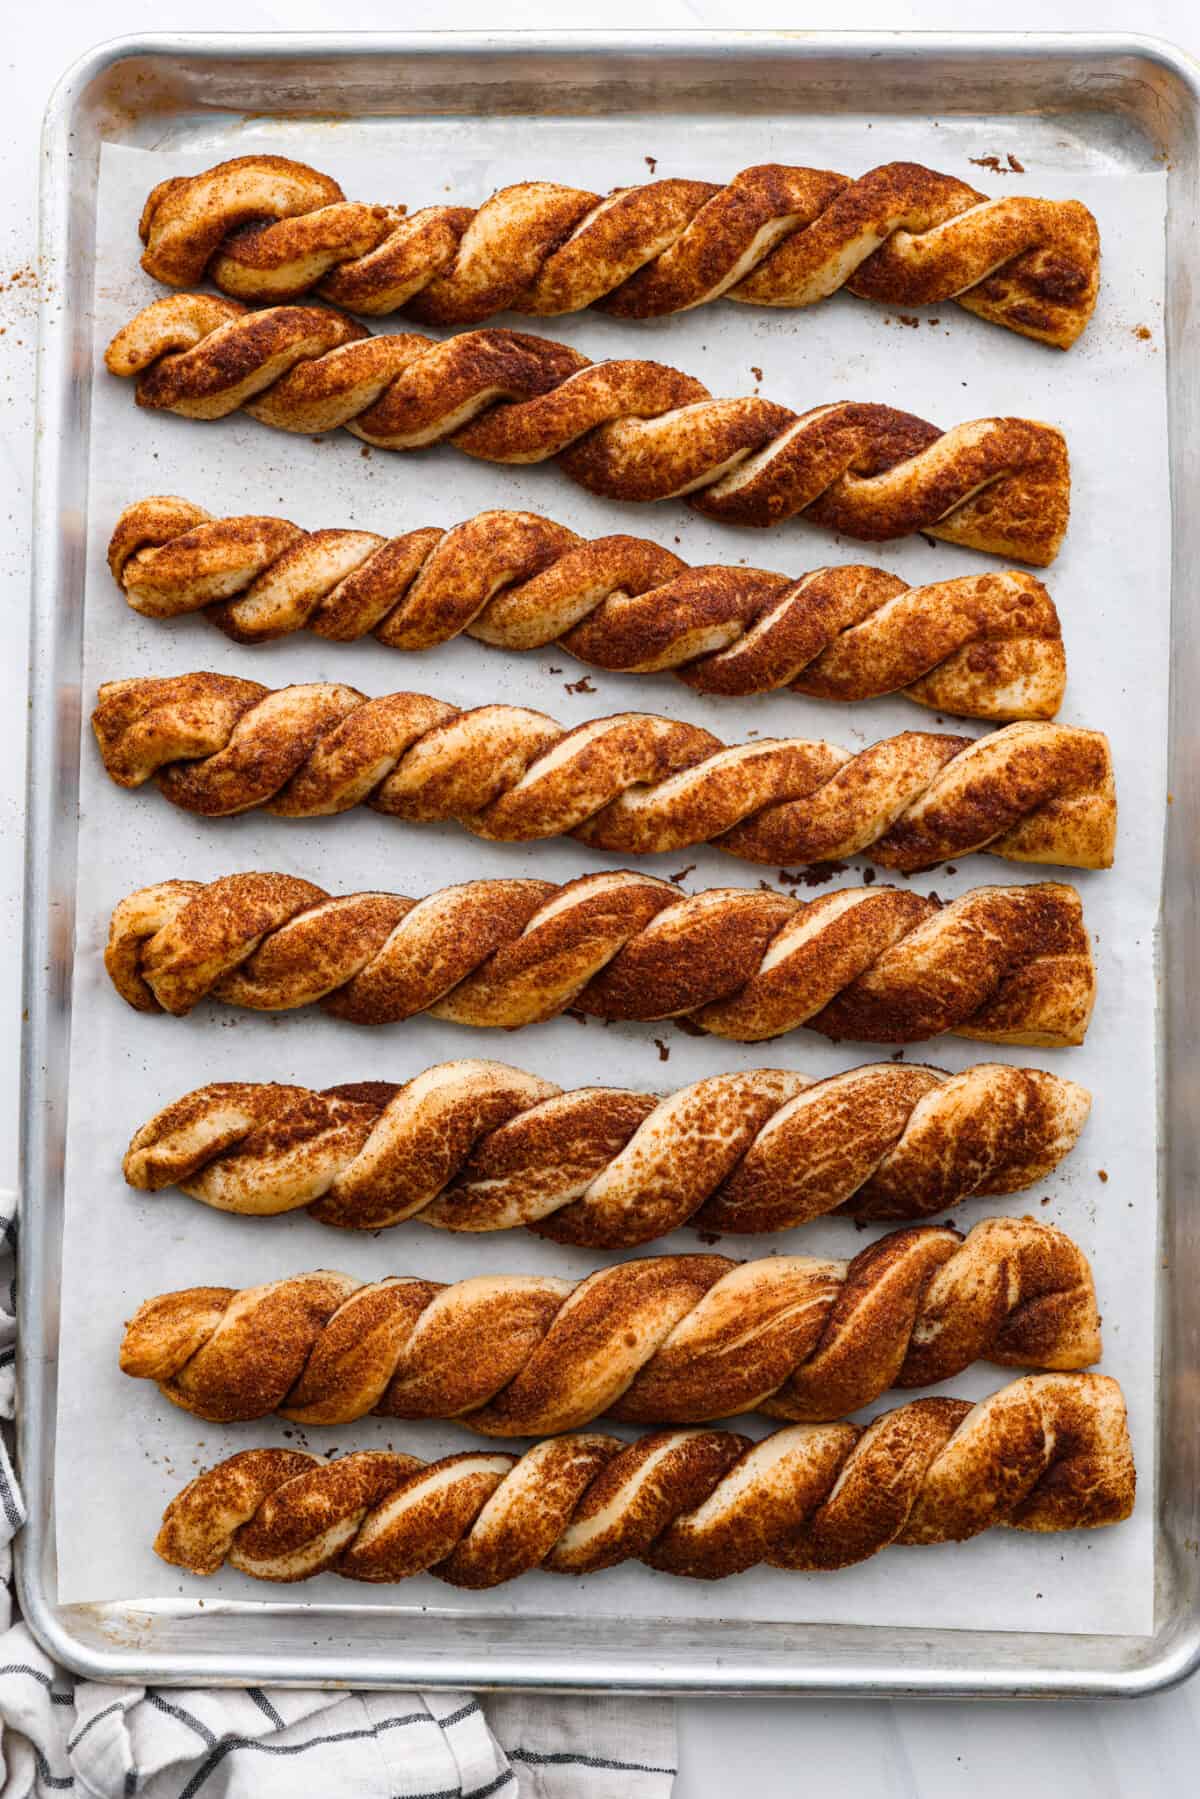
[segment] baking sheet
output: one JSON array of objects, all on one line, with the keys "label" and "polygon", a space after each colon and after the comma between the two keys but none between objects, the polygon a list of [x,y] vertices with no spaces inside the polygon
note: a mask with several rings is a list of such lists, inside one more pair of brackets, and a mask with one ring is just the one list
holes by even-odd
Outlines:
[{"label": "baking sheet", "polygon": [[[1123,816],[1117,871],[1077,877],[1101,962],[1100,1000],[1086,1047],[1069,1052],[1011,1052],[949,1040],[907,1054],[957,1069],[983,1056],[1040,1063],[1087,1083],[1097,1102],[1077,1154],[1034,1194],[964,1208],[960,1221],[1027,1208],[1068,1228],[1094,1259],[1105,1318],[1106,1368],[1124,1382],[1142,1483],[1134,1519],[1114,1532],[1041,1539],[1002,1533],[919,1557],[896,1552],[832,1579],[757,1572],[709,1589],[624,1568],[578,1583],[538,1574],[491,1594],[457,1594],[430,1577],[379,1591],[324,1577],[289,1595],[342,1604],[544,1615],[723,1617],[1137,1634],[1152,1628],[1156,1100],[1154,949],[1164,811],[1169,529],[1161,313],[1164,182],[1159,176],[1056,176],[1030,163],[1023,190],[1081,196],[1100,217],[1106,280],[1096,321],[1066,358],[945,308],[912,327],[845,296],[802,315],[717,306],[643,327],[586,315],[537,326],[596,355],[653,354],[699,375],[716,392],[762,391],[799,408],[841,395],[890,401],[947,424],[992,412],[1030,413],[1063,424],[1074,455],[1074,527],[1048,581],[1063,616],[1071,675],[1063,717],[1110,731]],[[128,1134],[162,1103],[211,1078],[299,1080],[316,1086],[366,1076],[402,1079],[449,1055],[497,1055],[571,1085],[599,1079],[666,1088],[724,1068],[774,1063],[826,1074],[873,1054],[801,1034],[759,1047],[692,1039],[667,1024],[605,1028],[564,1019],[508,1038],[423,1020],[372,1035],[308,1013],[270,1018],[207,1007],[183,1023],[131,1014],[111,992],[99,960],[112,902],[134,887],[174,873],[202,878],[254,865],[303,873],[337,891],[384,885],[414,894],[482,873],[539,873],[556,880],[618,861],[571,844],[485,845],[451,827],[406,828],[366,814],[299,825],[258,816],[210,823],[173,812],[153,791],[132,797],[111,787],[85,745],[57,1461],[59,1581],[62,1601],[191,1596],[275,1600],[235,1574],[201,1584],[159,1564],[149,1547],[163,1504],[196,1469],[252,1442],[401,1446],[431,1456],[474,1442],[459,1426],[370,1420],[334,1431],[301,1431],[274,1421],[223,1431],[180,1413],[115,1367],[121,1322],[148,1293],[208,1281],[243,1284],[326,1264],[368,1279],[393,1270],[450,1279],[499,1268],[582,1274],[602,1259],[516,1234],[451,1240],[411,1225],[372,1238],[330,1233],[302,1216],[267,1223],[222,1217],[173,1194],[147,1199],[124,1188],[118,1165]],[[182,492],[214,511],[280,511],[306,525],[353,524],[386,532],[455,521],[487,505],[529,506],[592,534],[614,529],[614,511],[548,469],[490,469],[445,450],[405,457],[368,451],[351,438],[291,439],[240,419],[210,426],[134,412],[129,386],[99,379],[93,410],[83,693],[107,676],[213,667],[275,683],[331,677],[375,694],[408,686],[469,705],[490,697],[538,706],[569,723],[627,707],[694,719],[728,738],[792,731],[857,744],[930,719],[902,699],[843,709],[779,695],[741,702],[707,701],[668,680],[592,674],[593,695],[565,691],[585,670],[553,650],[518,658],[462,641],[417,658],[298,637],[251,654],[195,619],[154,626],[123,606],[103,565],[107,537],[120,506],[149,492]],[[919,146],[909,124],[804,144],[761,121],[539,122],[554,167],[531,167],[528,121],[428,121],[253,135],[254,146],[308,158],[363,198],[478,198],[501,183],[543,172],[601,189],[642,178],[650,155],[661,173],[723,174],[756,160],[826,161],[848,169],[915,153],[967,176],[961,135],[952,158]],[[136,268],[134,222],[151,183],[196,167],[196,158],[105,148],[98,211],[96,347],[157,290]],[[691,560],[740,560],[789,572],[871,553],[799,524],[765,535],[737,532],[668,506],[618,510],[623,528],[658,537]],[[727,1253],[852,1254],[866,1240],[840,1221],[773,1238],[725,1239]],[[964,573],[988,559],[916,539],[873,557],[914,582]],[[645,862],[660,874],[694,863],[685,885],[755,884],[760,871],[705,849]],[[946,896],[982,881],[1036,879],[1045,872],[976,858],[921,882]],[[1005,1373],[980,1364],[943,1390],[975,1398],[1003,1383]],[[696,1249],[694,1233],[679,1232],[663,1248]],[[246,133],[230,133],[229,155],[251,147]]]}]

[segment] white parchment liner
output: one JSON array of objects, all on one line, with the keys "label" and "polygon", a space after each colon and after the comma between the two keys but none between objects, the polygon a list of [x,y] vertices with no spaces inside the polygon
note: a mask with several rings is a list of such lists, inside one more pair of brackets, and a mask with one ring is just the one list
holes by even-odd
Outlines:
[{"label": "white parchment liner", "polygon": [[[1077,877],[1100,960],[1099,1004],[1085,1048],[1011,1052],[949,1039],[904,1053],[954,1070],[989,1055],[1068,1073],[1094,1090],[1094,1112],[1078,1151],[1044,1186],[1010,1201],[968,1204],[957,1221],[1028,1210],[1071,1231],[1093,1258],[1104,1316],[1105,1368],[1124,1383],[1141,1479],[1135,1518],[1115,1531],[1041,1538],[1000,1531],[957,1548],[892,1552],[840,1575],[803,1577],[761,1570],[711,1588],[627,1567],[579,1582],[537,1573],[494,1593],[457,1593],[429,1576],[380,1591],[326,1577],[278,1598],[512,1614],[759,1619],[1142,1634],[1152,1629],[1154,1318],[1157,1250],[1154,949],[1165,798],[1169,535],[1162,314],[1164,178],[1051,172],[1031,164],[1004,189],[1082,197],[1099,216],[1105,281],[1096,321],[1068,356],[1001,332],[947,305],[909,325],[845,295],[802,314],[720,305],[643,326],[591,315],[520,326],[564,338],[592,355],[657,355],[729,395],[760,390],[798,410],[840,396],[890,402],[946,425],[995,412],[1045,417],[1066,428],[1074,468],[1073,526],[1048,582],[1063,617],[1071,679],[1062,717],[1110,732],[1122,807],[1117,869]],[[174,1194],[137,1196],[123,1186],[119,1161],[130,1133],[163,1103],[212,1078],[277,1079],[320,1085],[361,1078],[404,1079],[444,1057],[494,1055],[571,1085],[599,1081],[666,1089],[718,1070],[776,1064],[828,1074],[874,1055],[802,1033],[759,1047],[696,1039],[668,1025],[586,1027],[568,1018],[509,1036],[420,1020],[372,1033],[307,1012],[271,1017],[204,1005],[186,1022],[135,1015],[111,990],[99,959],[113,902],[159,878],[269,867],[309,876],[333,891],[385,887],[415,895],[477,875],[569,876],[620,862],[572,843],[488,845],[452,827],[407,827],[365,812],[306,824],[265,817],[207,821],[173,811],[152,787],[132,796],[109,785],[89,740],[84,751],[56,1486],[61,1600],[191,1596],[273,1600],[277,1595],[230,1573],[203,1584],[159,1563],[150,1546],[164,1504],[199,1468],[252,1443],[401,1447],[431,1457],[478,1442],[460,1426],[370,1419],[332,1431],[298,1431],[273,1420],[221,1430],[182,1413],[116,1368],[121,1325],[144,1296],[195,1283],[246,1284],[319,1266],[457,1278],[488,1269],[581,1275],[606,1258],[543,1243],[525,1233],[453,1238],[410,1224],[373,1237],[324,1231],[302,1214],[269,1222],[222,1216]],[[658,538],[692,561],[741,561],[794,574],[828,561],[876,561],[917,582],[970,573],[991,559],[919,539],[872,550],[798,523],[761,535],[707,522],[681,504],[625,509],[588,497],[552,467],[495,469],[445,449],[404,456],[366,450],[349,435],[292,439],[242,418],[207,425],[136,411],[132,386],[99,374],[93,403],[84,672],[85,707],[102,678],[212,668],[279,684],[328,677],[376,694],[408,688],[469,705],[497,699],[533,705],[570,724],[627,707],[696,721],[733,743],[749,733],[821,735],[852,746],[934,719],[902,698],[842,709],[786,695],[717,703],[662,677],[592,676],[593,694],[566,691],[586,670],[559,651],[512,655],[462,640],[418,657],[300,635],[256,652],[238,648],[198,618],[154,625],[125,608],[104,566],[106,540],[121,505],[152,492],[180,492],[216,512],[279,512],[306,526],[353,525],[389,533],[457,521],[489,505],[529,507],[593,535],[620,528]],[[718,178],[756,160],[820,161],[852,172],[901,154],[998,186],[965,160],[986,147],[969,130],[843,127],[831,139],[752,121],[444,121],[230,134],[206,157],[105,148],[99,188],[95,350],[158,289],[137,268],[136,218],[151,183],[256,145],[311,159],[358,199],[473,202],[507,181],[546,175],[602,190],[658,171]],[[853,1254],[868,1238],[832,1220],[786,1236],[725,1240],[726,1254]],[[665,875],[693,862],[689,890],[777,875],[701,848],[644,864]],[[1040,879],[1047,871],[975,857],[916,883],[945,897],[981,883]],[[976,1398],[1004,1383],[1005,1373],[981,1363],[942,1390]],[[683,1230],[661,1247],[695,1251],[696,1235]]]}]

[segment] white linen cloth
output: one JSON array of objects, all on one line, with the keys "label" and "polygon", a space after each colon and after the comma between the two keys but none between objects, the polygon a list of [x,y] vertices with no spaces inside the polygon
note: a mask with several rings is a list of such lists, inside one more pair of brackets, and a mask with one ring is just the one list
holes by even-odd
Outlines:
[{"label": "white linen cloth", "polygon": [[[25,1519],[24,1505],[5,1441],[0,1442],[0,1799],[48,1799],[56,1793],[90,1799],[367,1799],[669,1799],[676,1767],[674,1710],[669,1701],[506,1696],[481,1701],[467,1693],[357,1692],[349,1694],[311,1690],[163,1689],[79,1681],[50,1661],[14,1613],[10,1584],[13,1539]],[[13,1417],[15,1381],[14,1257],[17,1232],[15,1195],[0,1189],[0,1419]]]}]

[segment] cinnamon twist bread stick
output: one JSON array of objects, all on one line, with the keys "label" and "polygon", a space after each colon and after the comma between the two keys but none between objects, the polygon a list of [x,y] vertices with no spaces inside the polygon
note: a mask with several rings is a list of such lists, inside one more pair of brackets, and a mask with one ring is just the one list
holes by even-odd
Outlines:
[{"label": "cinnamon twist bread stick", "polygon": [[1082,1251],[1064,1234],[1035,1220],[999,1219],[978,1223],[965,1239],[953,1229],[928,1225],[892,1232],[848,1261],[779,1256],[741,1264],[717,1255],[667,1255],[603,1267],[577,1284],[549,1276],[489,1275],[446,1284],[407,1275],[366,1283],[326,1269],[246,1289],[199,1287],[149,1298],[126,1325],[119,1362],[126,1375],[155,1381],[171,1402],[211,1422],[247,1421],[273,1413],[305,1425],[335,1425],[373,1413],[396,1418],[454,1418],[481,1434],[498,1437],[554,1435],[605,1416],[636,1424],[705,1422],[756,1410],[778,1418],[816,1423],[854,1413],[892,1387],[922,1387],[953,1378],[978,1358],[1010,1366],[1080,1369],[1100,1359],[1100,1332],[1091,1272]]},{"label": "cinnamon twist bread stick", "polygon": [[125,1179],[137,1190],[156,1192],[172,1186],[219,1210],[264,1217],[304,1208],[321,1224],[372,1231],[410,1219],[447,1231],[492,1231],[522,1226],[557,1241],[599,1249],[646,1244],[689,1222],[707,1231],[755,1233],[793,1227],[837,1210],[861,1218],[930,1218],[968,1197],[1012,1193],[1043,1179],[1073,1148],[1091,1107],[1088,1091],[1051,1073],[985,1062],[953,1075],[929,1067],[885,1061],[814,1081],[793,1070],[767,1068],[707,1077],[665,1097],[604,1086],[569,1090],[501,1062],[462,1060],[433,1066],[403,1085],[368,1081],[319,1091],[270,1083],[217,1082],[187,1093],[138,1129],[123,1160]]},{"label": "cinnamon twist bread stick", "polygon": [[180,288],[209,278],[225,293],[249,300],[285,301],[313,290],[352,311],[374,315],[400,310],[428,324],[475,324],[503,310],[553,316],[593,306],[627,319],[680,312],[719,297],[773,307],[805,307],[839,290],[904,307],[955,300],[969,312],[1064,350],[1082,333],[1094,309],[1099,279],[1099,235],[1094,217],[1082,203],[1011,195],[991,200],[962,181],[915,163],[886,163],[856,180],[824,170],[770,164],[744,169],[727,184],[667,178],[601,195],[551,182],[524,182],[497,191],[477,209],[440,204],[418,210],[347,202],[339,184],[305,164],[274,155],[253,155],[227,161],[194,176],[163,181],[151,191],[141,217],[142,268],[165,284]]},{"label": "cinnamon twist bread stick", "polygon": [[107,772],[118,785],[133,789],[152,779],[175,806],[207,816],[228,816],[261,807],[288,819],[330,816],[360,805],[408,822],[453,821],[487,841],[528,842],[563,835],[621,855],[673,852],[705,843],[759,864],[814,863],[865,854],[882,866],[913,872],[984,849],[1005,859],[1097,868],[1112,865],[1117,809],[1108,741],[1102,733],[1052,723],[1019,721],[983,739],[909,730],[854,754],[822,740],[766,738],[728,747],[706,729],[651,714],[621,713],[568,730],[542,712],[500,703],[464,711],[430,696],[400,692],[371,700],[345,684],[312,683],[273,690],[239,677],[199,672],[159,679],[140,677],[103,683],[91,721]]},{"label": "cinnamon twist bread stick", "polygon": [[285,1010],[319,1002],[335,1017],[362,1024],[392,1023],[424,1012],[454,1023],[512,1029],[555,1017],[568,1009],[609,1020],[684,1017],[704,1031],[742,1041],[759,1041],[805,1024],[832,1039],[908,1043],[950,1032],[984,1041],[1050,1046],[1082,1043],[1094,1002],[1095,971],[1078,892],[1057,882],[975,889],[948,903],[906,890],[863,886],[802,901],[768,890],[710,889],[692,896],[655,877],[614,870],[560,884],[524,879],[481,880],[441,889],[420,901],[379,891],[333,897],[314,884],[282,873],[238,873],[210,882],[168,880],[128,895],[114,910],[104,962],[115,987],[136,1010],[186,1015],[205,996],[259,1010]]},{"label": "cinnamon twist bread stick", "polygon": [[105,355],[111,374],[137,378],[138,405],[198,419],[220,419],[242,409],[264,424],[308,436],[341,427],[380,449],[417,450],[443,441],[485,462],[527,464],[556,458],[569,478],[603,498],[633,502],[686,497],[695,509],[726,523],[767,527],[803,512],[812,522],[854,538],[877,542],[918,532],[1040,566],[1052,561],[1066,532],[1071,478],[1065,441],[1056,427],[1023,418],[984,418],[943,431],[926,420],[884,405],[837,401],[800,414],[761,397],[715,399],[699,381],[663,364],[637,359],[596,363],[558,341],[502,329],[475,330],[441,342],[413,333],[372,336],[352,319],[323,307],[297,304],[251,312],[236,302],[202,294],[178,294],[154,301],[116,334]]},{"label": "cinnamon twist bread stick", "polygon": [[184,499],[158,495],[131,504],[120,514],[109,545],[109,565],[130,606],[145,617],[168,618],[199,611],[237,643],[256,645],[306,628],[328,641],[351,642],[370,634],[389,648],[418,651],[462,635],[515,651],[554,645],[592,666],[624,673],[672,672],[697,692],[741,696],[784,688],[823,699],[851,702],[897,691],[933,710],[1000,721],[1053,718],[1063,699],[1066,669],[1058,612],[1041,582],[1011,569],[912,588],[882,569],[856,565],[821,568],[796,578],[735,565],[694,567],[650,540],[621,535],[586,540],[559,523],[526,512],[486,511],[447,531],[431,526],[391,538],[356,530],[304,531],[281,517],[215,517]]},{"label": "cinnamon twist bread stick", "polygon": [[328,1570],[353,1579],[391,1582],[427,1571],[459,1587],[491,1587],[536,1568],[581,1575],[635,1558],[662,1572],[716,1580],[761,1564],[797,1571],[833,1570],[865,1560],[890,1544],[921,1545],[964,1540],[998,1525],[1041,1533],[1118,1524],[1133,1511],[1136,1477],[1121,1388],[1112,1378],[1082,1372],[1022,1376],[976,1404],[944,1398],[919,1399],[877,1416],[865,1428],[846,1423],[786,1426],[758,1442],[725,1430],[665,1430],[628,1443],[596,1432],[550,1439],[517,1456],[478,1449],[426,1464],[408,1455],[362,1450],[331,1461],[291,1449],[250,1449],[199,1475],[168,1505],[154,1548],[162,1559],[196,1574],[213,1574],[225,1563],[257,1579],[293,1582]]}]

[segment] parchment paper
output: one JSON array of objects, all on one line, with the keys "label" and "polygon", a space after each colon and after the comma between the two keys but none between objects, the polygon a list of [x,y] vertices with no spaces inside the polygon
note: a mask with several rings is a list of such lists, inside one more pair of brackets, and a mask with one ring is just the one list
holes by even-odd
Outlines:
[{"label": "parchment paper", "polygon": [[[998,1531],[964,1546],[888,1554],[834,1577],[755,1572],[710,1588],[633,1566],[575,1583],[539,1573],[493,1593],[459,1594],[428,1577],[379,1591],[323,1577],[286,1598],[474,1612],[769,1619],[1142,1634],[1151,1630],[1156,1236],[1155,937],[1164,813],[1169,519],[1161,316],[1165,182],[1156,176],[1062,174],[1033,164],[1004,189],[1081,196],[1099,215],[1105,258],[1101,309],[1081,345],[1065,356],[994,329],[948,305],[908,323],[844,295],[802,314],[720,305],[644,326],[587,315],[534,325],[595,355],[657,355],[731,395],[760,390],[798,409],[843,396],[889,402],[945,424],[998,412],[1046,417],[1066,428],[1074,466],[1073,526],[1048,582],[1063,616],[1071,681],[1062,717],[1109,731],[1122,807],[1117,869],[1076,876],[1100,959],[1099,1003],[1085,1048],[1012,1052],[950,1039],[905,1053],[955,1070],[987,1056],[1048,1066],[1090,1086],[1094,1113],[1075,1156],[1031,1194],[959,1208],[964,1227],[987,1213],[1028,1211],[1069,1229],[1093,1259],[1104,1313],[1105,1369],[1123,1380],[1141,1478],[1135,1517],[1117,1530],[1041,1538]],[[309,1011],[272,1017],[204,1005],[186,1022],[134,1014],[110,988],[100,960],[111,906],[129,890],[170,875],[203,878],[257,866],[307,875],[335,892],[377,886],[415,894],[489,873],[564,878],[620,861],[566,841],[515,847],[481,842],[452,827],[409,827],[363,812],[325,821],[202,820],[172,810],[151,787],[134,796],[109,785],[89,737],[84,752],[58,1445],[58,1550],[61,1599],[278,1597],[232,1573],[202,1584],[163,1565],[150,1547],[164,1503],[200,1468],[252,1443],[400,1447],[431,1457],[478,1442],[460,1426],[371,1420],[333,1430],[298,1430],[273,1420],[221,1430],[182,1413],[116,1367],[121,1325],[144,1296],[197,1283],[245,1284],[325,1265],[368,1279],[403,1270],[451,1280],[489,1269],[584,1274],[605,1259],[514,1233],[453,1238],[411,1224],[374,1236],[325,1231],[302,1214],[267,1222],[223,1216],[175,1194],[137,1196],[123,1185],[119,1162],[130,1134],[162,1104],[211,1079],[402,1080],[445,1057],[494,1055],[571,1085],[601,1080],[664,1090],[721,1069],[783,1064],[825,1075],[874,1055],[802,1033],[759,1047],[692,1038],[668,1024],[604,1028],[566,1018],[509,1036],[421,1020],[372,1034]],[[368,451],[349,435],[292,439],[241,418],[208,425],[135,411],[132,387],[98,374],[93,402],[84,706],[102,678],[212,668],[276,683],[329,678],[378,694],[410,687],[468,706],[492,699],[535,705],[570,724],[627,707],[695,720],[725,737],[797,733],[857,745],[934,719],[902,698],[842,709],[784,694],[735,702],[704,699],[669,679],[592,674],[593,694],[566,691],[586,670],[555,650],[516,656],[462,640],[418,657],[299,635],[257,652],[238,648],[197,617],[168,626],[141,620],[123,604],[104,567],[105,544],[120,507],[151,492],[181,492],[218,514],[249,510],[392,533],[505,504],[539,510],[584,532],[644,531],[696,562],[725,559],[797,573],[832,560],[875,560],[916,582],[969,573],[990,559],[918,538],[872,551],[796,522],[764,535],[706,522],[681,504],[625,509],[587,497],[553,468],[489,468],[446,449],[407,455]],[[764,121],[619,120],[545,125],[516,120],[229,132],[206,157],[105,148],[100,187],[95,332],[97,358],[113,331],[159,290],[137,269],[136,217],[151,183],[256,145],[307,158],[363,199],[476,201],[504,182],[545,174],[603,190],[657,171],[715,177],[772,158],[862,170],[892,155],[916,155],[997,188],[965,159],[991,148],[976,135],[856,128],[813,142]],[[727,1254],[854,1254],[869,1238],[833,1220],[786,1236],[724,1240]],[[761,871],[709,849],[645,862],[662,875],[694,863],[684,885],[757,884]],[[1049,871],[975,857],[918,883],[947,897],[979,883],[1042,879]],[[980,1363],[943,1390],[977,1398],[1005,1383],[1005,1372]],[[701,1247],[685,1230],[662,1248]]]}]

